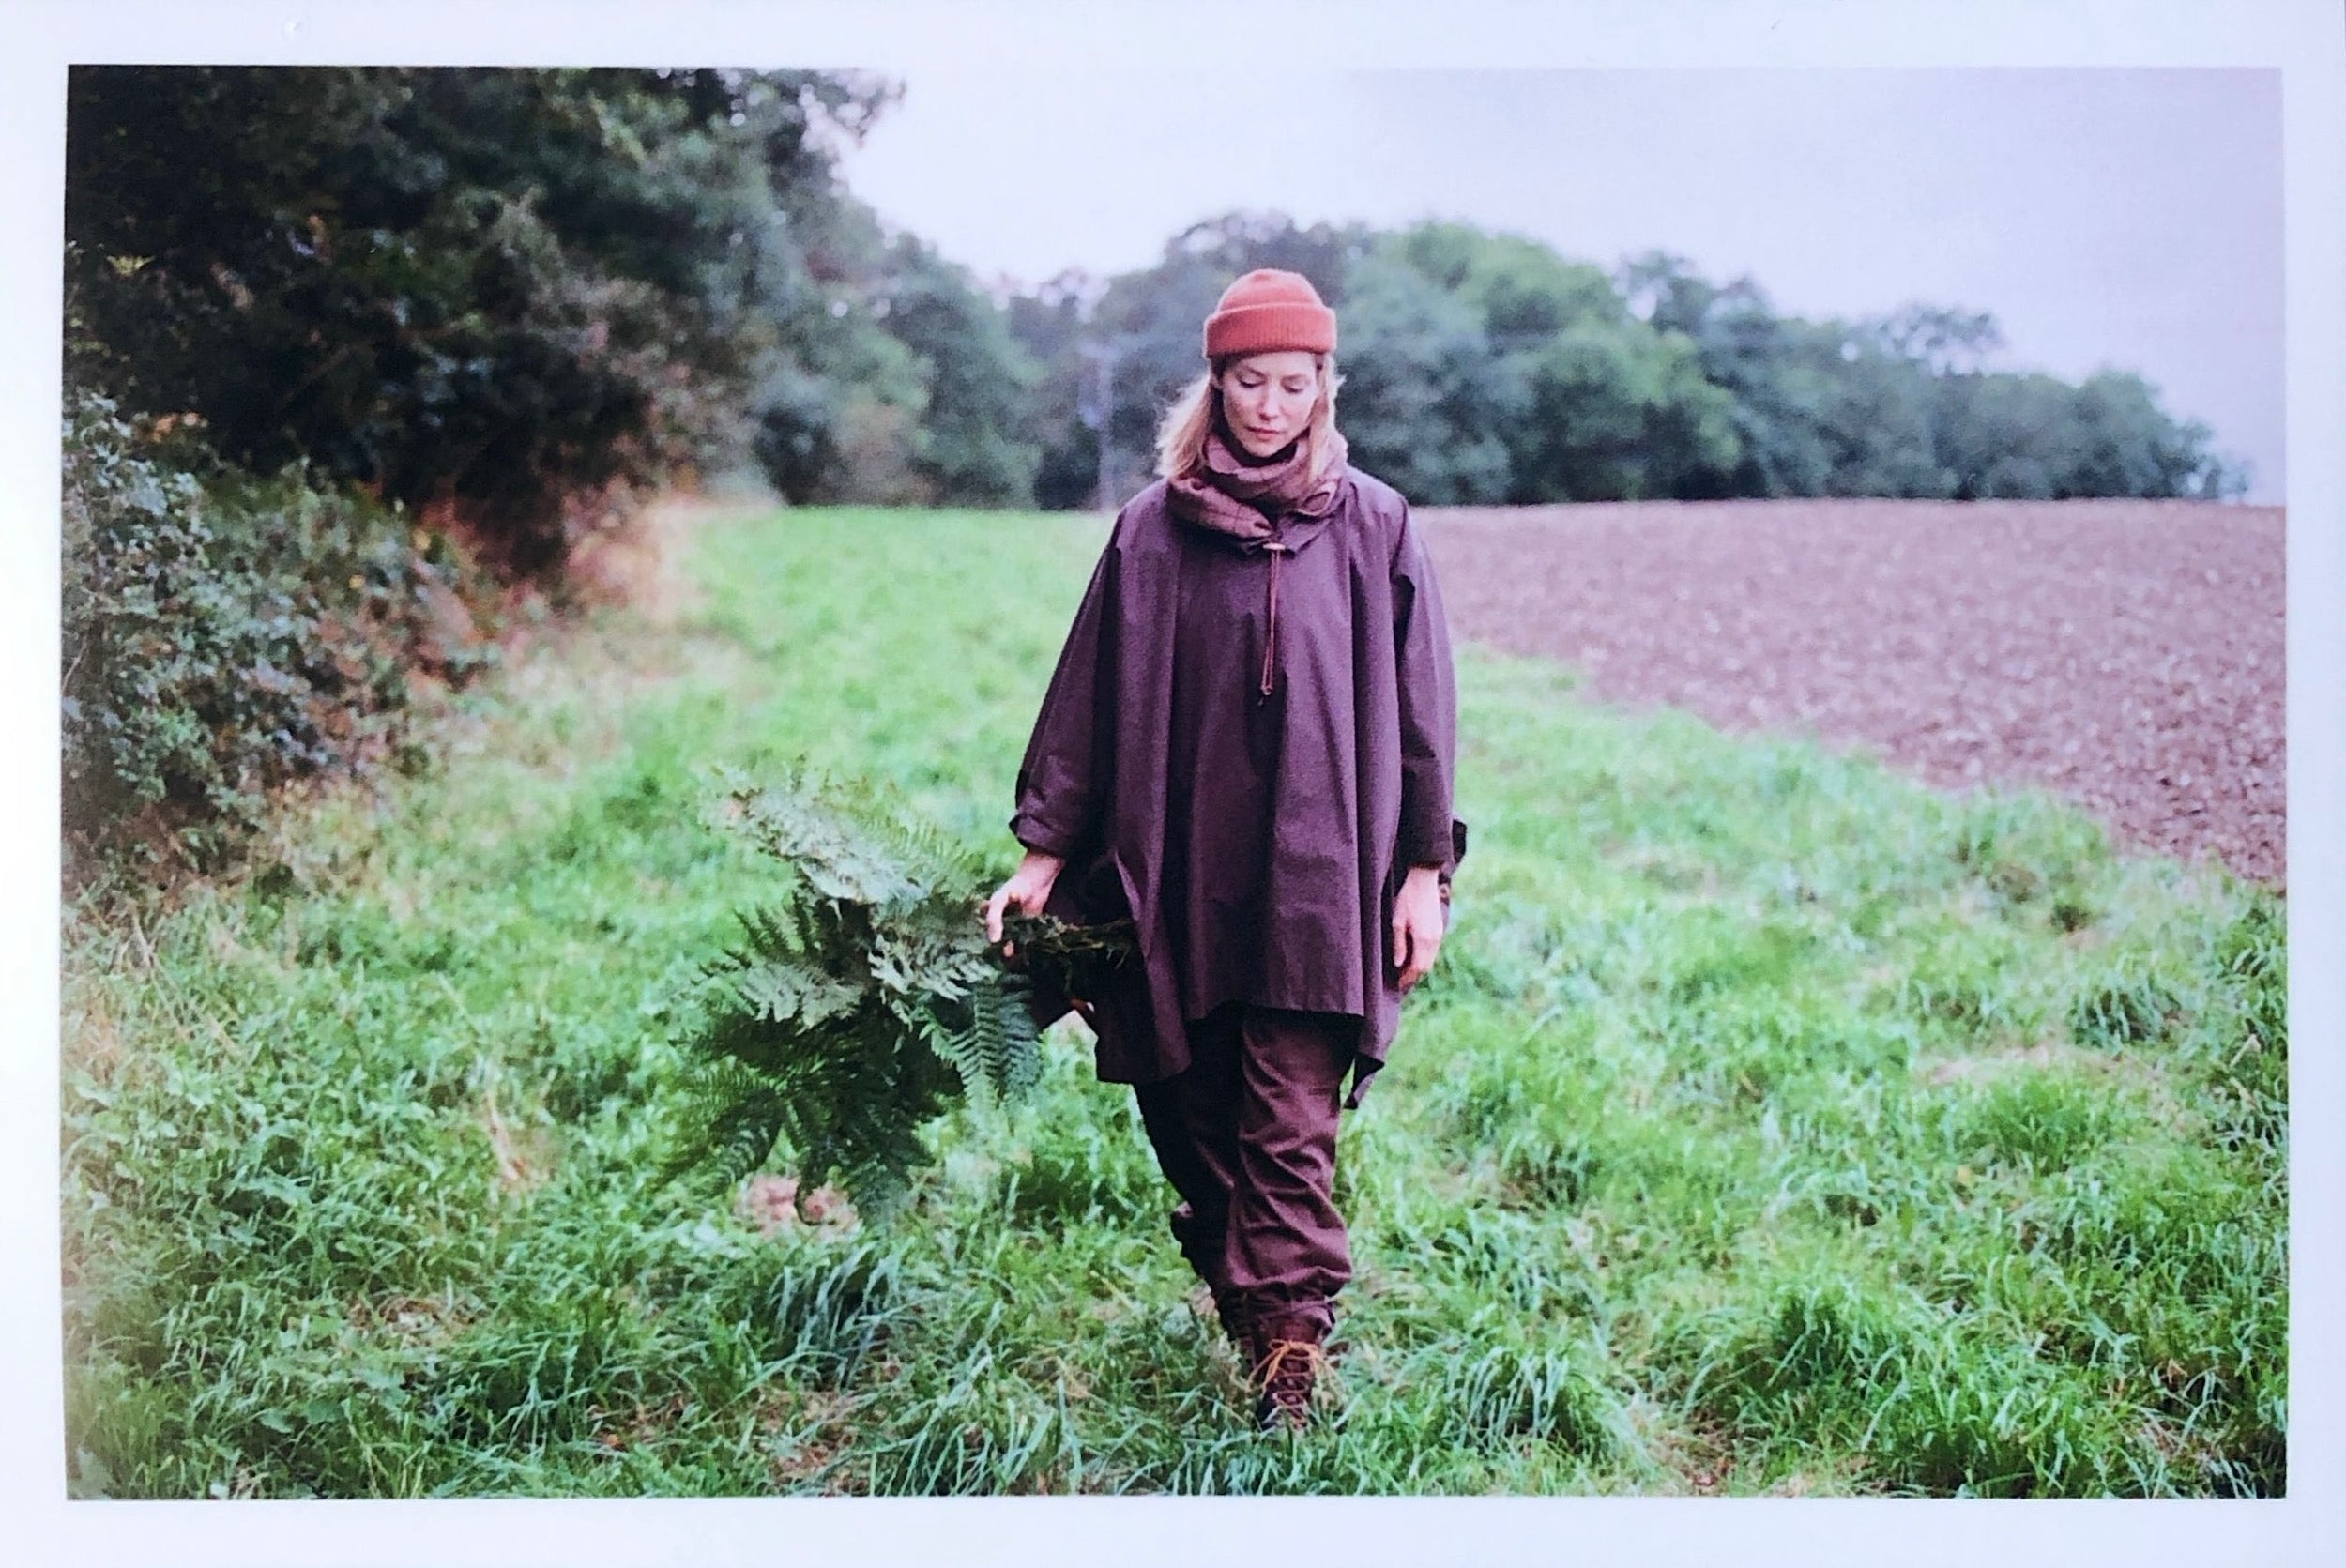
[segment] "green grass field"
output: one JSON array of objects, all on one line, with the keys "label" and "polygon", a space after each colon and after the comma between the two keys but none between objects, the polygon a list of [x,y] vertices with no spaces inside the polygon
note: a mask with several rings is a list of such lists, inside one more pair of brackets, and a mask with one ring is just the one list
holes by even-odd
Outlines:
[{"label": "green grass field", "polygon": [[914,1205],[889,1226],[756,1229],[726,1191],[653,1183],[677,1093],[664,1004],[760,891],[761,866],[700,823],[709,764],[793,755],[892,783],[1008,870],[1012,775],[1100,533],[1065,518],[807,511],[709,528],[687,565],[700,597],[666,624],[608,611],[466,700],[430,774],[289,803],[255,872],[132,921],[67,917],[64,1037],[68,1449],[77,1493],[130,1497],[1028,1492],[2271,1494],[2286,1481],[2286,1035],[2282,904],[2210,868],[2114,857],[2093,823],[2037,797],[1948,799],[1803,741],[1728,738],[1683,716],[1625,716],[1581,701],[1568,671],[1461,650],[1460,810],[1475,834],[1440,969],[1409,1001],[1390,1070],[1343,1132],[1339,1180],[1359,1272],[1340,1304],[1341,1413],[1294,1441],[1249,1433],[1238,1362],[1197,1313],[1128,1090],[1096,1083],[1074,1024],[1048,1037],[1049,1073],[1032,1100],[949,1118]]}]

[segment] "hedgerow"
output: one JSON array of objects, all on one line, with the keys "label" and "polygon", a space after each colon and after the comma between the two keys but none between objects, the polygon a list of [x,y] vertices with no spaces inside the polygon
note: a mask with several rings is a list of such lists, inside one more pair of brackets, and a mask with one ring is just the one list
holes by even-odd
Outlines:
[{"label": "hedgerow", "polygon": [[449,538],[413,527],[404,512],[295,464],[261,479],[213,463],[198,440],[175,429],[145,440],[109,398],[78,387],[67,393],[63,449],[61,721],[64,812],[69,867],[76,881],[117,850],[217,868],[258,824],[267,790],[297,776],[421,763],[408,724],[421,691],[461,687],[496,656],[482,621],[491,588]]}]

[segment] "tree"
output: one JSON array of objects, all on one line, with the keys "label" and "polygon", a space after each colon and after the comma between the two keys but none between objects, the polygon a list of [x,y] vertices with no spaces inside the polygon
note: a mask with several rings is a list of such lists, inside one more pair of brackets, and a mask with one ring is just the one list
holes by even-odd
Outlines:
[{"label": "tree", "polygon": [[1034,504],[1054,510],[1086,507],[1095,500],[1101,455],[1098,434],[1084,419],[1089,403],[1082,374],[1088,319],[1106,283],[1073,268],[1009,300],[1007,328],[1039,370],[1027,400],[1025,433],[1039,453],[1033,495]]},{"label": "tree", "polygon": [[1674,330],[1699,341],[1713,312],[1729,291],[1713,284],[1693,270],[1688,258],[1656,249],[1625,259],[1616,270],[1615,282],[1631,312],[1661,330]]},{"label": "tree", "polygon": [[1699,313],[1678,312],[1679,322],[1691,323],[1704,378],[1729,394],[1740,454],[1727,474],[1706,476],[1691,494],[1766,497],[1823,495],[1836,460],[1822,430],[1823,411],[1840,368],[1836,347],[1829,348],[1804,324],[1777,316],[1759,284],[1741,277],[1713,293],[1704,287]]},{"label": "tree", "polygon": [[1956,498],[2052,498],[2060,494],[2072,436],[2072,390],[2049,374],[1987,374],[1950,384],[1939,429],[1944,465],[1956,476]]},{"label": "tree", "polygon": [[1934,376],[1981,372],[1988,356],[2004,346],[2002,333],[1992,315],[1915,302],[1869,324],[1872,333],[1893,356],[1922,365]]},{"label": "tree", "polygon": [[1637,319],[1611,278],[1594,266],[1567,260],[1541,243],[1518,236],[1488,234],[1463,224],[1429,222],[1401,232],[1379,251],[1472,312],[1489,354],[1486,371],[1504,410],[1492,430],[1508,453],[1506,499],[1521,502],[1667,495],[1734,462],[1740,443],[1732,422],[1732,400],[1704,379],[1692,339]]},{"label": "tree", "polygon": [[1483,504],[1502,501],[1510,491],[1510,455],[1501,433],[1522,411],[1524,389],[1513,369],[1496,360],[1476,310],[1381,249],[1356,264],[1347,285],[1346,341],[1358,345],[1342,358],[1343,385],[1339,403],[1353,459],[1424,504]]},{"label": "tree", "polygon": [[820,231],[840,199],[815,123],[856,135],[893,91],[875,79],[804,72],[77,67],[69,83],[67,224],[72,282],[89,325],[91,347],[70,366],[81,384],[105,389],[134,418],[196,412],[228,462],[265,471],[297,457],[411,505],[442,499],[473,522],[514,571],[556,566],[570,542],[564,500],[579,492],[642,481],[739,448],[748,389],[774,376],[775,320],[822,309],[799,229]]},{"label": "tree", "polygon": [[1888,351],[1866,327],[1830,320],[1809,333],[1816,353],[1829,347],[1841,362],[1819,411],[1819,423],[1832,461],[1824,494],[1850,496],[1945,497],[1955,493],[1956,477],[1935,460],[1930,373],[1919,362]]},{"label": "tree", "polygon": [[2063,489],[2072,495],[2142,496],[2189,495],[2229,499],[2247,490],[2247,472],[2208,451],[2209,429],[2196,419],[2178,425],[2159,408],[2156,389],[2133,373],[2101,370],[2078,387],[2074,398],[2076,437],[2074,456],[2063,478]]},{"label": "tree", "polygon": [[1041,375],[1041,367],[1012,335],[1004,312],[973,284],[967,269],[946,261],[915,236],[906,235],[890,242],[881,293],[875,306],[881,327],[914,357],[925,390],[924,412],[913,463],[934,500],[983,505],[1030,504],[1041,452],[1023,428],[1026,401]]}]

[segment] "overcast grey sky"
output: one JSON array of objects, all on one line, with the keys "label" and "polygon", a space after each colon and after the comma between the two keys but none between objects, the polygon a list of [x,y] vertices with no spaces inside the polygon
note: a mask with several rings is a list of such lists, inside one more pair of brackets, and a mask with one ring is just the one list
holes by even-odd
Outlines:
[{"label": "overcast grey sky", "polygon": [[1007,70],[906,72],[905,96],[843,165],[848,183],[891,223],[916,231],[983,275],[1035,282],[1069,266],[1103,273],[1146,266],[1181,226],[1232,207],[1276,207],[1302,221],[1358,219],[1383,225],[1436,215],[1527,234],[1601,266],[1653,246],[1681,253],[1715,281],[1749,272],[1782,310],[1809,316],[1866,314],[1915,299],[1992,312],[2009,344],[1999,364],[2079,378],[2103,364],[2136,370],[2160,388],[2169,412],[2207,422],[2219,448],[2252,464],[2252,500],[2278,503],[2283,480],[2280,103],[2277,72],[2215,69],[1653,69],[1288,72],[1273,86],[1196,70]]}]

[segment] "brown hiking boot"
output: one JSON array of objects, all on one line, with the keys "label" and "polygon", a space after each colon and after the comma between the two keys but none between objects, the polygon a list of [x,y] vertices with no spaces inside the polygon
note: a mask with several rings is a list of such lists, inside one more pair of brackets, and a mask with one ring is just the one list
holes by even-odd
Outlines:
[{"label": "brown hiking boot", "polygon": [[1267,1431],[1300,1432],[1311,1425],[1313,1399],[1328,1362],[1322,1345],[1325,1332],[1317,1321],[1306,1317],[1283,1317],[1257,1322],[1252,1344],[1252,1374],[1257,1393],[1255,1412],[1257,1426]]}]

